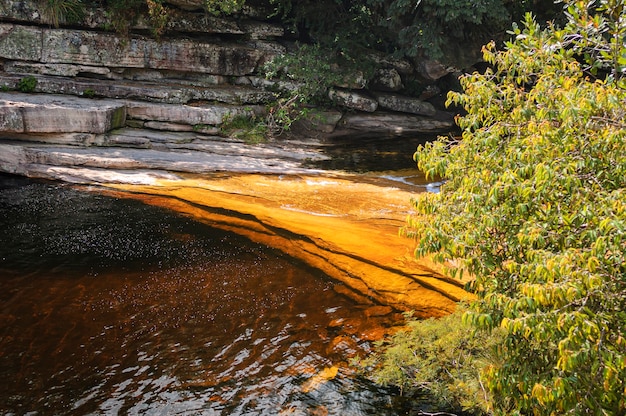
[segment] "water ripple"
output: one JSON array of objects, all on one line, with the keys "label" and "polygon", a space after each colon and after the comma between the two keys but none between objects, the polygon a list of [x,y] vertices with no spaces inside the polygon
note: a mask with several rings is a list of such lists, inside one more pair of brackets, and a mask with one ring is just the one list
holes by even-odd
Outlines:
[{"label": "water ripple", "polygon": [[360,351],[367,351],[370,344],[357,338],[356,331],[389,326],[394,317],[365,317],[363,311],[368,305],[358,304],[335,291],[336,282],[278,252],[226,232],[210,228],[139,202],[115,199],[43,182],[18,181],[17,185],[0,185],[0,330],[0,376],[13,382],[0,387],[0,414],[166,415],[347,414],[399,414],[389,403],[394,394],[363,381],[343,370],[340,363]]}]

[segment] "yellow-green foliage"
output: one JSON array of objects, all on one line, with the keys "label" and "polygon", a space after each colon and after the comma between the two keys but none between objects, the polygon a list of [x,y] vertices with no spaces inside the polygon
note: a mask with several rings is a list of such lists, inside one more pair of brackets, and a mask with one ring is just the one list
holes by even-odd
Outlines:
[{"label": "yellow-green foliage", "polygon": [[475,414],[487,414],[489,405],[488,394],[480,382],[479,375],[480,368],[497,359],[493,356],[494,346],[500,339],[496,333],[489,334],[482,332],[475,332],[461,321],[463,310],[459,310],[453,314],[439,319],[418,320],[409,319],[405,330],[399,331],[388,340],[377,344],[376,352],[360,363],[361,368],[372,369],[371,376],[377,383],[400,386],[404,391],[416,391],[428,394],[429,400],[451,411],[470,411]]},{"label": "yellow-green foliage", "polygon": [[[418,166],[429,175],[443,178],[446,182],[439,194],[420,195],[414,202],[418,214],[409,218],[405,232],[418,240],[417,255],[433,254],[440,261],[455,259],[461,266],[451,273],[470,272],[475,278],[473,288],[479,296],[464,321],[482,329],[502,328],[506,335],[498,350],[501,361],[484,368],[483,375],[497,413],[547,415],[580,414],[625,415],[626,411],[626,85],[623,77],[626,64],[624,0],[604,0],[595,2],[566,2],[569,23],[564,29],[553,27],[543,29],[528,15],[523,29],[515,28],[505,50],[497,51],[492,43],[484,48],[484,57],[493,67],[484,74],[470,74],[461,79],[464,92],[450,95],[449,101],[463,106],[468,113],[457,121],[463,132],[462,139],[454,143],[444,139],[417,149]],[[591,4],[601,7],[587,10]]]},{"label": "yellow-green foliage", "polygon": [[214,15],[220,15],[222,14],[229,15],[237,13],[243,8],[245,4],[245,0],[205,0],[205,7],[208,12]]},{"label": "yellow-green foliage", "polygon": [[229,115],[225,117],[220,128],[221,133],[226,136],[242,140],[248,144],[258,144],[266,142],[269,133],[266,125],[263,121],[252,115],[238,114],[240,115]]}]

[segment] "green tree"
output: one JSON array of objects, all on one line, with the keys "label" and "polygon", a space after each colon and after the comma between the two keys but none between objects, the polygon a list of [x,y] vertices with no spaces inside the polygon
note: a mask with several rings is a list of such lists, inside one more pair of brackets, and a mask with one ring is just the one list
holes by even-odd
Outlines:
[{"label": "green tree", "polygon": [[353,1],[341,0],[269,0],[275,10],[275,14],[301,41],[320,45],[335,55],[340,55],[347,59],[359,58],[364,49],[374,49],[379,48],[385,37],[385,32],[380,25],[376,24],[374,15],[364,0]]},{"label": "green tree", "polygon": [[459,43],[478,42],[482,44],[511,25],[512,17],[506,1],[500,0],[423,0],[417,1],[395,0],[368,0],[367,3],[375,13],[379,25],[386,28],[393,34],[398,46],[405,56],[413,57],[425,55],[434,59],[441,59],[449,48]]},{"label": "green tree", "polygon": [[502,361],[486,367],[482,374],[491,393],[496,414],[581,414],[626,415],[626,117],[626,83],[623,77],[626,62],[624,0],[572,1],[566,1],[568,23],[562,28],[550,25],[543,30],[528,14],[522,28],[514,27],[512,40],[499,52],[493,42],[484,48],[484,58],[493,68],[462,77],[463,93],[451,93],[448,102],[463,106],[468,113],[456,120],[463,131],[461,140],[443,139],[419,148],[415,155],[419,167],[429,176],[445,180],[440,193],[420,195],[413,201],[417,214],[409,218],[404,233],[418,240],[417,256],[431,255],[453,274],[470,273],[474,280],[471,288],[480,296],[463,319],[480,330],[502,329],[505,335],[497,353]]},{"label": "green tree", "polygon": [[305,41],[319,44],[323,47],[351,58],[357,57],[365,49],[373,49],[405,58],[451,59],[462,52],[458,45],[476,45],[477,52],[488,39],[501,38],[513,21],[519,19],[527,10],[538,10],[547,15],[553,14],[554,6],[551,2],[540,1],[498,0],[360,0],[356,1],[338,0],[269,0],[276,10],[276,15]]}]

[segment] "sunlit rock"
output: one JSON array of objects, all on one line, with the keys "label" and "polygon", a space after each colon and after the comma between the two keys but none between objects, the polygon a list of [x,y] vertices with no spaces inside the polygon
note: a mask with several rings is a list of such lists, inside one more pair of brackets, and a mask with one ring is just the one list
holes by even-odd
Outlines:
[{"label": "sunlit rock", "polygon": [[42,133],[46,132],[65,133],[70,132],[93,133],[104,133],[124,125],[126,120],[126,108],[123,103],[103,100],[96,101],[74,97],[63,97],[52,95],[36,95],[9,93],[0,95],[0,130],[15,133]]},{"label": "sunlit rock", "polygon": [[370,112],[375,112],[379,104],[376,100],[363,93],[335,88],[330,90],[328,95],[331,100],[342,106],[359,111]]}]

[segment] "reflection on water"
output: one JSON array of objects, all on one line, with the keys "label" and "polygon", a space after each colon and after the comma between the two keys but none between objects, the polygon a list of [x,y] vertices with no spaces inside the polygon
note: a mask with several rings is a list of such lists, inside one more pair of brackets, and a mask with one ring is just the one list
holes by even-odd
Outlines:
[{"label": "reflection on water", "polygon": [[4,414],[183,414],[187,415],[242,414],[401,414],[401,404],[393,394],[352,376],[343,364],[346,357],[370,349],[370,340],[378,337],[398,317],[383,307],[357,304],[339,294],[340,290],[324,276],[275,251],[233,235],[131,200],[120,200],[59,185],[0,176],[0,378],[11,383],[0,383],[0,411]]},{"label": "reflection on water", "polygon": [[334,145],[324,151],[331,158],[323,160],[310,162],[311,167],[327,170],[343,170],[353,172],[367,172],[406,169],[414,169],[416,165],[413,156],[418,146],[434,140],[437,136],[430,134],[420,136],[408,137],[390,137],[384,138],[376,137],[355,139],[354,137],[346,137],[342,140],[337,138],[332,141]]}]

